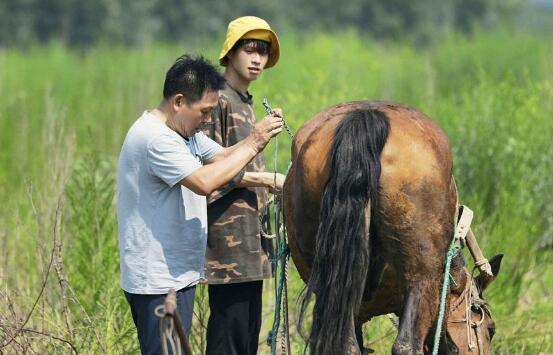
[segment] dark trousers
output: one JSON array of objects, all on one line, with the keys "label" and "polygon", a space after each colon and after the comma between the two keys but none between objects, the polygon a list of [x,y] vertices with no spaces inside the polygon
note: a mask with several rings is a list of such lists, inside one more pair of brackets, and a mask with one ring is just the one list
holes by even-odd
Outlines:
[{"label": "dark trousers", "polygon": [[[154,313],[156,307],[163,304],[167,294],[153,295],[132,294],[125,292],[126,298],[130,306],[133,319],[136,326],[140,345],[141,353],[145,355],[161,355],[162,351],[160,337],[160,326],[159,328],[160,319]],[[192,286],[177,291],[177,308],[186,334],[189,335],[191,329],[194,301],[195,290],[196,286]]]},{"label": "dark trousers", "polygon": [[262,300],[262,289],[263,281],[248,282],[222,285],[208,285],[210,312],[207,333],[207,355],[221,354],[226,355],[255,355],[257,352],[261,322]]}]

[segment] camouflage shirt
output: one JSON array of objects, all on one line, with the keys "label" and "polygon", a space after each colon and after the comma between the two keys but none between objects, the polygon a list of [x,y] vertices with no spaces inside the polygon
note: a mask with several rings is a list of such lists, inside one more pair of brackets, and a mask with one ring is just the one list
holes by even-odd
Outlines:
[{"label": "camouflage shirt", "polygon": [[[272,244],[270,240],[261,236],[261,229],[267,230],[268,222],[268,216],[266,212],[268,193],[266,188],[237,188],[233,181],[210,195],[208,199],[208,236],[206,256],[206,276],[210,284],[222,284],[261,280],[271,276],[271,268],[268,256],[272,253]],[[226,84],[224,89],[219,91],[218,104],[212,115],[212,123],[203,131],[211,138],[225,147],[232,146],[247,137],[256,121],[251,99],[251,94],[245,97]],[[245,167],[245,171],[254,172],[260,172],[265,170],[265,161],[263,154],[259,154]]]}]

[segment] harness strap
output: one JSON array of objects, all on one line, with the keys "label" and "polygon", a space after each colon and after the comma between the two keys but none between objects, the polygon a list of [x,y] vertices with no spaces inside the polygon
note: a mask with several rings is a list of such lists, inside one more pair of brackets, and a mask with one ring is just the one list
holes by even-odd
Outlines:
[{"label": "harness strap", "polygon": [[[470,297],[472,279],[471,275],[467,272],[466,273],[467,277],[467,281],[465,285],[465,287],[461,294],[455,302],[451,305],[450,304],[449,314],[450,314],[458,308],[465,299],[465,298]],[[448,322],[454,322],[456,321],[448,320]]]},{"label": "harness strap", "polygon": [[460,204],[459,209],[460,213],[460,217],[455,232],[455,239],[459,241],[463,247],[466,243],[466,237],[470,229],[470,227],[474,214],[472,210],[466,206]]},{"label": "harness strap", "polygon": [[484,354],[483,347],[481,330],[481,326],[486,316],[486,312],[480,307],[478,307],[479,312],[480,310],[481,316],[482,316],[480,320],[476,322],[471,322],[471,327],[475,328],[475,330],[476,338],[479,350],[479,355],[483,355]]},{"label": "harness strap", "polygon": [[[483,255],[481,250],[471,229],[470,230],[470,225],[473,216],[473,212],[467,206],[459,205],[459,196],[457,187],[454,178],[452,178],[452,184],[457,196],[457,205],[458,207],[455,212],[455,220],[463,227],[460,229],[455,231],[455,236],[460,241],[462,246],[467,245],[470,252],[475,262],[475,266],[480,270],[480,272],[488,277],[493,277],[491,266],[488,261]],[[459,214],[461,214],[461,218],[458,218]]]}]

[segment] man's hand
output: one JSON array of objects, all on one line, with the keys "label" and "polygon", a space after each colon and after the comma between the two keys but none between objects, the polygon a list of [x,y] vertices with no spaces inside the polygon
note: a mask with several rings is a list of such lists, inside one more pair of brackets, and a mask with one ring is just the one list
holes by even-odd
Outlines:
[{"label": "man's hand", "polygon": [[282,191],[283,185],[286,178],[286,175],[280,174],[281,173],[276,173],[276,182],[275,179],[275,174],[273,173],[269,173],[270,175],[270,183],[268,186],[270,192],[274,194],[279,193]]},{"label": "man's hand", "polygon": [[283,127],[282,109],[275,109],[272,114],[265,116],[263,120],[255,124],[252,131],[251,136],[253,140],[254,149],[258,152],[262,151],[271,138],[275,136],[282,131]]},{"label": "man's hand", "polygon": [[276,108],[274,109],[272,114],[279,117],[283,118],[283,112],[281,108]]}]

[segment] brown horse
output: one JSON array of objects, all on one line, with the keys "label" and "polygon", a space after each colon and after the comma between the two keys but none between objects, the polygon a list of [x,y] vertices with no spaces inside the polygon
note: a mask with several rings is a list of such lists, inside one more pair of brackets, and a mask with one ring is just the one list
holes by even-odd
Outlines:
[{"label": "brown horse", "polygon": [[[296,134],[292,150],[292,165],[284,185],[284,211],[292,259],[308,288],[302,306],[302,315],[312,294],[316,294],[311,331],[308,342],[311,354],[335,354],[358,353],[363,349],[361,326],[373,316],[396,312],[400,319],[397,337],[391,351],[395,354],[417,354],[430,352],[439,309],[439,295],[447,250],[451,242],[457,210],[457,193],[452,175],[452,161],[448,141],[442,130],[425,115],[408,107],[394,103],[362,101],[336,105],[314,116]],[[449,309],[444,323],[447,331],[441,334],[440,353],[467,353],[469,344],[473,354],[487,354],[494,326],[488,308],[482,297],[482,291],[492,279],[474,278],[469,276],[460,253],[453,260],[451,274],[455,281],[448,294]],[[490,260],[494,276],[499,270],[501,255]]]}]

